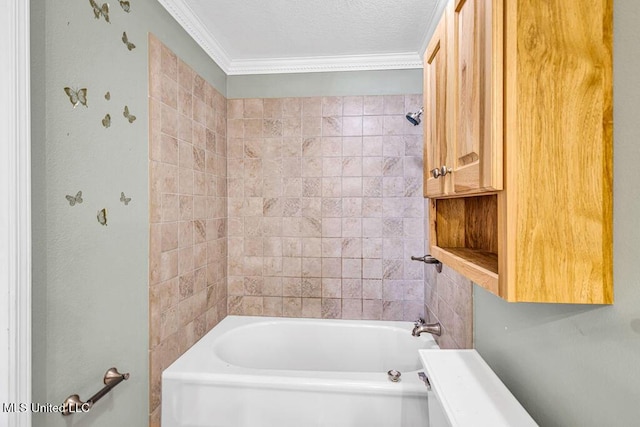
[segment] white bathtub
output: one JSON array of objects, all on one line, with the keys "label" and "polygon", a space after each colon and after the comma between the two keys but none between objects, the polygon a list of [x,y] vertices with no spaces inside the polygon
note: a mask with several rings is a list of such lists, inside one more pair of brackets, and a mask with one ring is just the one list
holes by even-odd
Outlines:
[{"label": "white bathtub", "polygon": [[[419,337],[411,336],[412,323],[404,322],[298,319],[228,316],[167,369],[162,374],[162,427],[365,427],[428,426],[427,390],[417,377],[417,371],[422,368],[417,349],[437,348],[435,341],[427,333]],[[392,369],[402,372],[401,381],[393,384],[388,378],[387,371]]]}]

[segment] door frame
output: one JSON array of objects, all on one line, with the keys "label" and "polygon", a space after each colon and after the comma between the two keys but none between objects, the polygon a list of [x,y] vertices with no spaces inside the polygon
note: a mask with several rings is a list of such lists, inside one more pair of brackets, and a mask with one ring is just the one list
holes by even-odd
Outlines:
[{"label": "door frame", "polygon": [[[7,0],[0,2],[0,118],[0,202],[0,271],[0,403],[31,403],[31,180],[30,153],[31,149],[30,122],[30,23],[29,0]],[[0,408],[0,425],[12,427],[31,427],[31,411],[3,412]]]}]

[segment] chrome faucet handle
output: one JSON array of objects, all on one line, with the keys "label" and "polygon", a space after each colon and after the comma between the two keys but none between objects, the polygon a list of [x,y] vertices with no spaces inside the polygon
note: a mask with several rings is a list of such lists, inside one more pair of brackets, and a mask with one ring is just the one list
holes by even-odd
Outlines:
[{"label": "chrome faucet handle", "polygon": [[419,327],[425,325],[425,320],[423,318],[419,318],[414,322],[414,326],[417,327]]},{"label": "chrome faucet handle", "polygon": [[421,257],[413,256],[412,255],[410,259],[414,261],[419,261],[423,262],[427,264],[434,264],[438,273],[442,273],[442,263],[437,259],[428,254],[425,255]]}]

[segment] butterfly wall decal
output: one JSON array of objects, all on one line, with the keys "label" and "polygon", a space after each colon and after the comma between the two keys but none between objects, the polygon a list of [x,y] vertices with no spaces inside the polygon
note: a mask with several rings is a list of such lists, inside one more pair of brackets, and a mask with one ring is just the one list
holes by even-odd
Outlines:
[{"label": "butterfly wall decal", "polygon": [[106,100],[110,100],[111,96],[109,91],[107,91],[104,96],[104,97]]},{"label": "butterfly wall decal", "polygon": [[102,120],[102,124],[105,128],[109,128],[111,124],[111,118],[110,114],[107,113],[103,119]]},{"label": "butterfly wall decal", "polygon": [[107,224],[107,213],[106,208],[102,208],[104,209],[99,210],[97,214],[97,219],[100,224],[104,226],[108,225]]},{"label": "butterfly wall decal", "polygon": [[129,111],[128,106],[125,105],[123,113],[123,116],[128,119],[129,123],[133,123],[136,119],[136,116],[132,115]]},{"label": "butterfly wall decal", "polygon": [[130,2],[126,0],[119,0],[120,5],[125,12],[128,13],[130,12]]},{"label": "butterfly wall decal", "polygon": [[126,206],[128,206],[129,202],[131,201],[131,197],[126,197],[124,193],[125,192],[121,192],[120,202],[121,201]]},{"label": "butterfly wall decal", "polygon": [[92,6],[95,17],[95,19],[99,19],[101,15],[103,16],[106,22],[110,23],[109,14],[109,6],[107,3],[103,3],[101,7],[98,5],[95,0],[89,0],[90,5]]},{"label": "butterfly wall decal", "polygon": [[83,202],[82,195],[82,191],[78,191],[76,195],[77,196],[66,195],[65,197],[69,203],[70,206],[75,206],[76,204],[80,204]]},{"label": "butterfly wall decal", "polygon": [[74,108],[79,104],[81,104],[87,107],[87,89],[85,88],[74,90],[68,87],[65,87],[64,90],[68,97]]},{"label": "butterfly wall decal", "polygon": [[133,50],[136,47],[134,43],[129,42],[126,32],[123,32],[122,39],[123,43],[125,44],[129,51]]}]

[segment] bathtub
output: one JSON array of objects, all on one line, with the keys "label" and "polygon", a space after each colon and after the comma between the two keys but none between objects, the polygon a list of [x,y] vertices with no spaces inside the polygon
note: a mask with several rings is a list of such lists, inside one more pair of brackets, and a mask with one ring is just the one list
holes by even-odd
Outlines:
[{"label": "bathtub", "polygon": [[[428,425],[427,390],[416,374],[422,367],[418,353],[419,349],[439,348],[432,337],[426,334],[419,337],[410,336],[413,325],[408,322],[301,319],[228,316],[162,373],[162,427],[394,427],[398,426],[415,427]],[[386,372],[392,369],[402,372],[400,382],[391,382]]]}]

